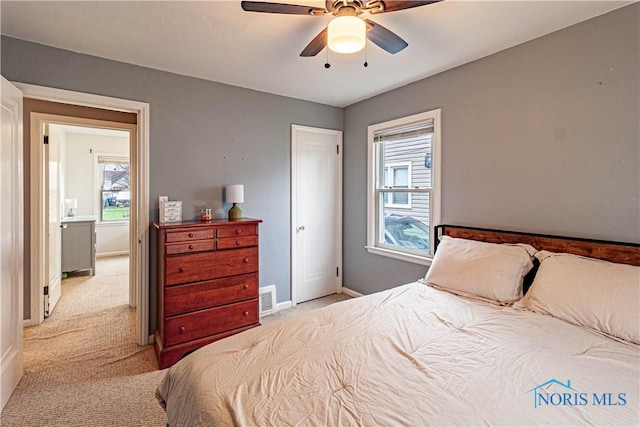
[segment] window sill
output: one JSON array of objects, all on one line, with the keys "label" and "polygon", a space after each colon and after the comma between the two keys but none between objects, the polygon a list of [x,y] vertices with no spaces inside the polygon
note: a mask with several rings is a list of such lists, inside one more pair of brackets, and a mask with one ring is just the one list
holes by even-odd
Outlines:
[{"label": "window sill", "polygon": [[431,266],[433,256],[423,256],[399,252],[397,251],[376,247],[366,246],[367,251],[370,253],[391,258],[427,266]]},{"label": "window sill", "polygon": [[131,221],[99,221],[101,222],[96,222],[96,227],[115,226],[128,226],[130,222]]}]

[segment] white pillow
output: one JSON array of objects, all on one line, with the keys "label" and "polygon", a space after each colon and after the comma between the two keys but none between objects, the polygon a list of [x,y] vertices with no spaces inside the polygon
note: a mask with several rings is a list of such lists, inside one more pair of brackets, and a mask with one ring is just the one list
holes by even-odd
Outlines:
[{"label": "white pillow", "polygon": [[557,317],[571,323],[591,328],[614,337],[640,344],[640,267],[609,262],[575,255],[540,251],[535,255],[541,262],[531,287],[524,298],[514,306]]},{"label": "white pillow", "polygon": [[427,284],[462,295],[480,297],[491,302],[503,304],[509,304],[522,298],[522,291],[523,279],[533,266],[532,257],[536,250],[532,246],[523,244],[497,244],[442,236],[433,260],[424,280]]}]

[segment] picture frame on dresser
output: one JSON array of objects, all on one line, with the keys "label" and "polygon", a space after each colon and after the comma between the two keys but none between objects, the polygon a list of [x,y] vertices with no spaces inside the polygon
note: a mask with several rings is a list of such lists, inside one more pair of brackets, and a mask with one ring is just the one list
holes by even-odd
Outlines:
[{"label": "picture frame on dresser", "polygon": [[216,219],[204,222],[186,221],[171,223],[154,223],[153,228],[156,234],[157,278],[157,321],[154,336],[154,347],[160,370],[169,367],[185,356],[205,345],[234,334],[259,326],[259,271],[258,226],[262,221],[258,219],[245,218],[237,220]]}]

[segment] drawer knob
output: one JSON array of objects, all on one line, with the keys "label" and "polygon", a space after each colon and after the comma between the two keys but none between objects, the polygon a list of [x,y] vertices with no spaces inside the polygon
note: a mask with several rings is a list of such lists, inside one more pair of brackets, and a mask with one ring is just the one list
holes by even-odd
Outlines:
[{"label": "drawer knob", "polygon": [[248,263],[249,261],[248,257],[247,259],[246,257],[243,261],[244,263]]},{"label": "drawer knob", "polygon": [[241,229],[236,229],[236,234],[241,234]]},{"label": "drawer knob", "polygon": [[192,250],[193,249],[193,245],[189,245],[189,249]]},{"label": "drawer knob", "polygon": [[184,267],[180,267],[179,270],[179,272],[184,272],[185,270],[185,268]]},{"label": "drawer knob", "polygon": [[246,316],[250,315],[249,314],[249,312],[248,311],[244,311],[243,315]]},{"label": "drawer knob", "polygon": [[244,284],[243,288],[246,289],[250,288],[249,287],[249,285],[248,284]]},{"label": "drawer knob", "polygon": [[189,233],[188,236],[188,237],[192,238],[194,236],[193,233]]},{"label": "drawer knob", "polygon": [[182,325],[179,329],[179,333],[181,333],[181,334],[185,332],[185,327],[183,326]]},{"label": "drawer knob", "polygon": [[241,241],[237,240],[239,241],[236,241],[236,245],[239,245],[237,246],[241,245]]}]

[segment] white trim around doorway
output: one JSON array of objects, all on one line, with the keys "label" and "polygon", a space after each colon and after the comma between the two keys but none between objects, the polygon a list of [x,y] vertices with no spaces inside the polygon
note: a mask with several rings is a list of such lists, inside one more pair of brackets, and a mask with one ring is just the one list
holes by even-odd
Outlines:
[{"label": "white trim around doorway", "polygon": [[[137,173],[134,179],[137,187],[135,205],[130,224],[130,268],[129,275],[131,283],[130,305],[137,307],[138,344],[143,345],[151,343],[153,338],[149,333],[149,254],[148,250],[149,238],[149,103],[115,98],[91,94],[13,82],[23,93],[25,98],[29,98],[89,107],[128,112],[137,114],[137,134],[136,143],[131,146],[131,162],[135,161]],[[34,278],[44,277],[44,272],[39,271],[45,265],[41,262],[44,242],[43,228],[38,226],[37,214],[31,209],[32,226],[31,231],[31,294],[32,306],[30,320],[25,321],[25,326],[38,324],[38,318],[34,318],[34,301],[39,305],[40,295],[40,287],[34,284]],[[31,190],[30,206],[38,206],[41,195],[40,182],[42,180],[40,167],[30,170],[31,182]],[[34,300],[34,292],[37,292],[37,298]],[[32,223],[36,214],[36,224]]]}]

